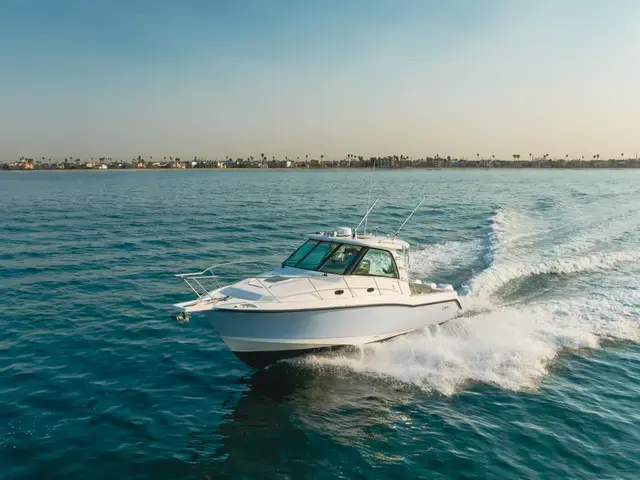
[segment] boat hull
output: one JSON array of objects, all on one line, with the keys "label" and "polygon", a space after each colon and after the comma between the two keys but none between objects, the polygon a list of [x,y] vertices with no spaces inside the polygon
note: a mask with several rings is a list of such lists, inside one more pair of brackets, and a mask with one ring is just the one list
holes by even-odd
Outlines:
[{"label": "boat hull", "polygon": [[226,344],[241,360],[252,366],[264,366],[280,359],[343,346],[357,346],[386,340],[431,325],[441,324],[455,317],[459,309],[459,304],[457,300],[446,301],[413,306],[399,304],[334,308],[311,310],[263,311],[214,309],[204,313],[217,333]]},{"label": "boat hull", "polygon": [[237,358],[249,366],[258,369],[264,368],[281,360],[290,359],[306,355],[350,348],[349,346],[338,346],[336,347],[325,347],[305,349],[295,350],[267,351],[233,351]]}]

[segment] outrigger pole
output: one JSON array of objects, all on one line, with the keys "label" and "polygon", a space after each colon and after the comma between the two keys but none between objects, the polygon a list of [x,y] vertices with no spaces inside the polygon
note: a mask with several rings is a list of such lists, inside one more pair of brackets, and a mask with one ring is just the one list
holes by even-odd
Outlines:
[{"label": "outrigger pole", "polygon": [[418,204],[404,221],[396,231],[393,236],[396,237],[398,233],[408,221],[421,205],[425,200],[428,197],[424,196],[426,197],[423,197],[419,204]]},{"label": "outrigger pole", "polygon": [[[370,186],[367,203],[367,208],[369,208],[370,201],[372,190],[373,182],[373,178],[375,170],[375,158],[373,159]],[[366,236],[367,230],[367,225],[368,219],[369,218],[365,217],[364,228],[364,233]]]},{"label": "outrigger pole", "polygon": [[355,237],[356,234],[357,236],[357,231],[358,229],[367,218],[369,214],[373,209],[377,203],[379,199],[379,198],[375,200],[375,201],[367,211],[365,215],[360,222],[356,227],[353,232]]}]

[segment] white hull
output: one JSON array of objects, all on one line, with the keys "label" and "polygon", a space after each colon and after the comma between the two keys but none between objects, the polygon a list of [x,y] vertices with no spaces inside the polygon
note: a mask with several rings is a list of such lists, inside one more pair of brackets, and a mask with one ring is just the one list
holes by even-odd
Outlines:
[{"label": "white hull", "polygon": [[342,338],[329,338],[307,339],[292,340],[288,339],[260,339],[241,337],[220,337],[233,352],[262,352],[303,350],[328,348],[342,346],[357,346],[382,341],[414,331],[416,329],[409,329],[388,334],[358,337]]},{"label": "white hull", "polygon": [[[416,306],[398,305],[384,305],[312,310],[283,311],[211,310],[204,313],[220,337],[234,353],[250,364],[270,363],[275,355],[285,357],[315,350],[345,346],[357,346],[389,339],[431,325],[441,324],[455,317],[459,309],[458,299],[444,301]],[[251,354],[267,354],[266,362],[251,361]]]},{"label": "white hull", "polygon": [[[455,317],[461,308],[458,296],[451,285],[423,284],[419,281],[409,281],[409,245],[395,237],[358,236],[343,229],[339,232],[314,234],[279,266],[260,276],[249,277],[223,286],[214,269],[228,264],[215,265],[203,271],[179,275],[197,295],[198,299],[174,305],[182,312],[175,317],[182,322],[188,321],[190,314],[199,313],[205,315],[219,336],[238,357],[253,366],[271,363],[275,360],[321,349],[363,345],[384,340],[432,325],[441,324]],[[217,288],[205,287],[211,281]]]}]

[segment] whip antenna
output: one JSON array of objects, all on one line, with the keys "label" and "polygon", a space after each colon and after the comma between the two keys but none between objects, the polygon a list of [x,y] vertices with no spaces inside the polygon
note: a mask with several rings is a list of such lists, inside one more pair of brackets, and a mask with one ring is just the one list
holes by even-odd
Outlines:
[{"label": "whip antenna", "polygon": [[404,221],[396,231],[394,234],[394,238],[412,216],[417,210],[421,205],[427,197],[425,197],[427,196],[423,197],[419,204],[418,204]]},{"label": "whip antenna", "polygon": [[356,227],[353,232],[355,237],[358,229],[366,219],[375,206],[379,200],[379,198],[375,200],[375,201],[368,210],[365,215],[360,222]]},{"label": "whip antenna", "polygon": [[[374,173],[375,169],[375,157],[373,160],[372,166],[372,170],[370,186],[368,197],[367,206],[367,210],[369,207],[371,197],[373,182]],[[365,216],[364,230],[364,234],[366,235],[367,227],[368,216]]]}]

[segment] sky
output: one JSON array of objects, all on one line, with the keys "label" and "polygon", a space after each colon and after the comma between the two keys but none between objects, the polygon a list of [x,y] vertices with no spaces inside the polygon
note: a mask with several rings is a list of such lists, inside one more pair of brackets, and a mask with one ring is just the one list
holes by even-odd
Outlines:
[{"label": "sky", "polygon": [[397,153],[419,158],[427,155],[510,158],[512,153],[577,157],[630,157],[640,153],[640,60],[640,2],[633,0],[316,0],[1,0],[0,5],[0,161],[21,158],[176,156],[214,158],[255,156],[343,158],[349,153],[367,157]]}]

